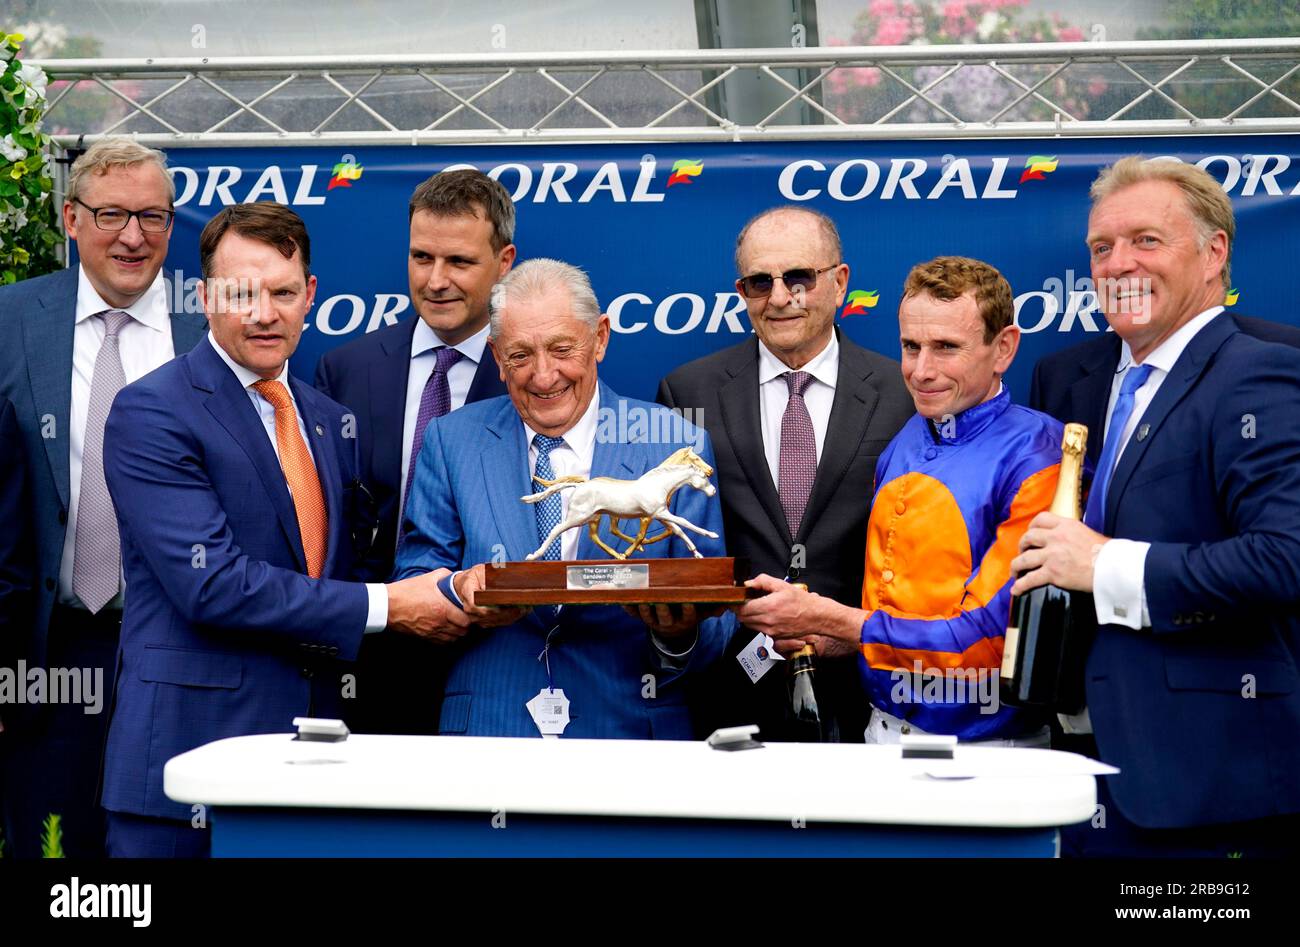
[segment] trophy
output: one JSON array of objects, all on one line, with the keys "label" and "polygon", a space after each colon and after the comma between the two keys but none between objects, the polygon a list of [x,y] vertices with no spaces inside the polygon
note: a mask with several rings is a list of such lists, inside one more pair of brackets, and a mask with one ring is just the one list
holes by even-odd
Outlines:
[{"label": "trophy", "polygon": [[[636,479],[561,477],[554,480],[534,478],[544,489],[519,499],[533,505],[562,491],[569,491],[567,515],[523,562],[510,562],[486,570],[486,587],[475,595],[478,605],[521,606],[568,604],[712,604],[741,602],[748,596],[743,581],[747,564],[732,557],[703,557],[686,531],[717,539],[717,535],[668,510],[676,490],[686,486],[712,496],[717,492],[709,480],[714,470],[692,448],[679,448],[656,467]],[[538,560],[566,530],[585,525],[593,542],[615,560]],[[682,539],[694,557],[630,560],[638,551],[674,535]],[[598,533],[602,519],[608,519],[611,535],[628,545],[621,550],[605,542]],[[659,533],[648,535],[655,522],[663,527]],[[638,523],[624,532],[624,521]]]}]

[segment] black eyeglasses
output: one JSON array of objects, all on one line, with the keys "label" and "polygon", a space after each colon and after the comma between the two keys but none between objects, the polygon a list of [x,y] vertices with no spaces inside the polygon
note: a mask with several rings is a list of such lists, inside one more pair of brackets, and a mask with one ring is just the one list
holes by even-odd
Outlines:
[{"label": "black eyeglasses", "polygon": [[766,298],[771,294],[776,279],[780,279],[790,293],[811,291],[816,285],[821,274],[836,268],[840,264],[833,264],[820,269],[802,268],[789,270],[779,275],[762,273],[743,277],[736,281],[743,295],[752,299]]},{"label": "black eyeglasses", "polygon": [[154,233],[167,232],[174,217],[174,211],[168,210],[149,209],[138,211],[128,211],[122,208],[112,207],[95,208],[74,197],[74,201],[92,212],[96,226],[102,230],[115,232],[125,230],[133,216],[138,219],[141,230]]}]

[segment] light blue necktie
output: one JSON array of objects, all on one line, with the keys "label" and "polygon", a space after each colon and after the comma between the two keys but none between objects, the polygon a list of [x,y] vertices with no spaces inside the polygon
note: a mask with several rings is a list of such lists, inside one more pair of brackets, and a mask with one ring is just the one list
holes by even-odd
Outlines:
[{"label": "light blue necktie", "polygon": [[1146,381],[1152,370],[1150,365],[1131,366],[1123,379],[1118,397],[1112,410],[1101,456],[1092,485],[1084,518],[1085,525],[1100,532],[1104,523],[1107,492],[1119,452],[1120,442],[1134,407],[1136,393]]},{"label": "light blue necktie", "polygon": [[[562,498],[557,493],[535,504],[535,515],[539,543],[545,540],[556,526],[562,521],[563,513]],[[555,475],[550,459],[551,451],[564,445],[564,439],[537,434],[533,442],[538,451],[538,455],[535,468],[535,477],[554,481]],[[561,560],[561,540],[557,539],[539,558],[545,560]]]}]

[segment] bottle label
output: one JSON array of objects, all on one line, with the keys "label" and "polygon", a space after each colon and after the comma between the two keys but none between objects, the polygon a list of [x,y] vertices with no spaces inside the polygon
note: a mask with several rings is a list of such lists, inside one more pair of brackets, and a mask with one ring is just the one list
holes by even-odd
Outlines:
[{"label": "bottle label", "polygon": [[1010,681],[1014,679],[1020,632],[1019,626],[1008,626],[1005,633],[1003,654],[1000,675],[1003,680]]}]

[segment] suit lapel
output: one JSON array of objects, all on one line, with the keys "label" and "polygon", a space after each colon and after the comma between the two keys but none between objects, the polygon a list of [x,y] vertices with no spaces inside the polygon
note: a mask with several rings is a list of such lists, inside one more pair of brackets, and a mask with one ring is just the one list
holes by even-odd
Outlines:
[{"label": "suit lapel", "polygon": [[482,356],[478,363],[476,372],[466,397],[467,404],[499,396],[507,393],[504,383],[500,380],[500,376],[497,364],[490,348],[485,345]]},{"label": "suit lapel", "polygon": [[290,382],[307,434],[317,473],[326,501],[328,516],[327,556],[322,575],[333,575],[338,552],[350,539],[342,503],[343,480],[331,433],[331,426],[337,423],[337,419],[332,419],[318,411],[313,401],[316,393],[291,375]]},{"label": "suit lapel", "polygon": [[763,448],[759,404],[757,339],[751,339],[727,369],[730,376],[719,392],[719,401],[724,429],[754,494],[785,546],[793,542]]},{"label": "suit lapel", "polygon": [[[824,510],[844,477],[844,473],[859,449],[879,398],[879,392],[868,380],[873,372],[845,343],[841,335],[837,384],[821,458],[816,471],[813,490],[804,514],[803,523],[815,523]],[[801,524],[801,538],[804,531]]]},{"label": "suit lapel", "polygon": [[248,456],[264,486],[301,571],[306,572],[307,567],[298,523],[283,471],[261,421],[247,393],[233,373],[209,345],[195,347],[188,356],[195,387],[210,394],[205,403],[208,410]]},{"label": "suit lapel", "polygon": [[[64,271],[39,298],[39,307],[26,308],[23,313],[24,341],[33,401],[39,418],[52,418],[52,436],[43,438],[45,452],[63,507],[68,508],[70,491],[69,458],[71,391],[78,269],[74,266]],[[43,431],[47,422],[42,420]]]},{"label": "suit lapel", "polygon": [[409,320],[405,332],[392,334],[392,341],[382,344],[383,357],[369,365],[370,416],[368,420],[374,439],[374,476],[381,481],[387,472],[396,472],[395,491],[400,491],[402,481],[407,472],[401,468],[406,404],[406,394],[410,371],[413,333],[419,316]]},{"label": "suit lapel", "polygon": [[506,400],[487,423],[485,443],[481,456],[484,484],[495,522],[506,549],[506,556],[509,561],[521,561],[538,546],[535,515],[532,506],[522,502],[519,498],[537,491],[529,481],[529,466],[523,426],[512,402]]},{"label": "suit lapel", "polygon": [[[1213,319],[1192,338],[1161,385],[1154,398],[1140,419],[1134,435],[1124,447],[1107,490],[1104,522],[1106,535],[1110,535],[1119,500],[1150,446],[1155,440],[1163,423],[1173,409],[1191,389],[1207,367],[1210,358],[1227,339],[1238,331],[1235,323],[1220,316]],[[1148,430],[1144,437],[1137,434],[1143,427]]]}]

